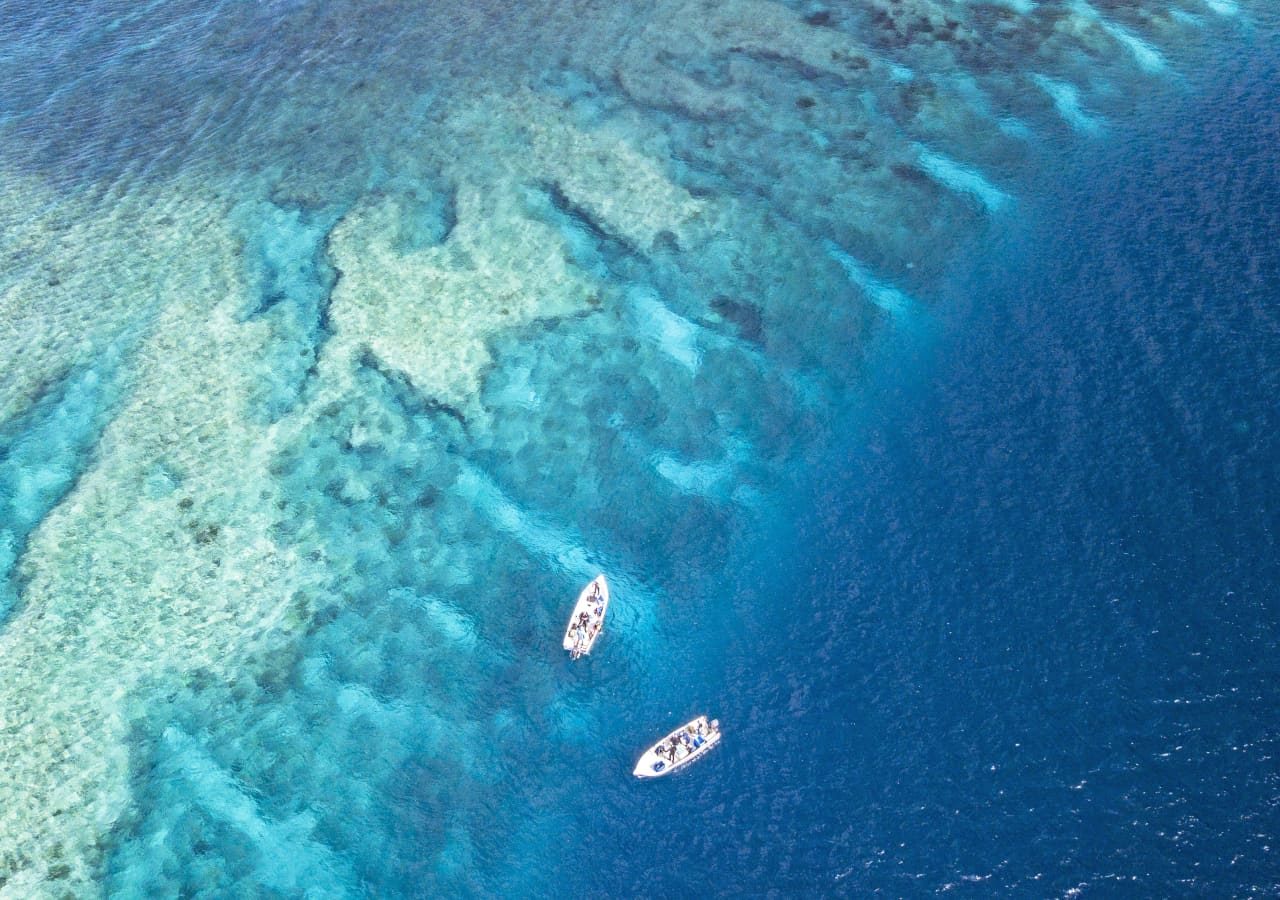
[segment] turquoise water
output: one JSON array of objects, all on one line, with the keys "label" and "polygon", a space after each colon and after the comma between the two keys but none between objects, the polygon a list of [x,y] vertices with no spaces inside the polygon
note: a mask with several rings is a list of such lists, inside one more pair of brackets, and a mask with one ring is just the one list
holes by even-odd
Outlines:
[{"label": "turquoise water", "polygon": [[[718,895],[1264,893],[1275,890],[1275,459],[1276,18],[1266,5],[1209,0],[1156,4],[876,2],[847,7],[741,2],[601,5],[92,4],[73,13],[9,3],[0,31],[0,323],[0,896],[633,896],[692,890]],[[654,736],[704,710],[726,723],[725,744],[688,774],[637,785],[629,767]],[[599,570],[615,587],[608,630],[590,659],[570,665],[558,642],[573,596]]]}]

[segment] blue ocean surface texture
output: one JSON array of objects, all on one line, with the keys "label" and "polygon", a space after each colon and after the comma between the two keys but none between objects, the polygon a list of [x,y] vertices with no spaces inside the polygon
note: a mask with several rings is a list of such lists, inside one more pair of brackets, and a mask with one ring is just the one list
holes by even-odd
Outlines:
[{"label": "blue ocean surface texture", "polygon": [[[1280,7],[1271,0],[437,0],[0,1],[0,898],[1263,897],[1280,895]],[[653,742],[703,713],[720,721],[721,741],[691,764],[642,780],[632,770]],[[575,661],[561,645],[578,592],[603,572],[611,594],[603,632]]]}]

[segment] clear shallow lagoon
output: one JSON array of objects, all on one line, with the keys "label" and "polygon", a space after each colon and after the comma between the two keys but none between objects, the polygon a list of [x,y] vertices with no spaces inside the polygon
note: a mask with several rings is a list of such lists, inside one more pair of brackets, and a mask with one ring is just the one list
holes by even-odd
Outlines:
[{"label": "clear shallow lagoon", "polygon": [[[496,6],[95,4],[72,14],[13,4],[4,15],[0,120],[0,610],[0,896],[338,896],[738,894],[1265,894],[1277,890],[1277,447],[1280,143],[1275,14],[1264,4],[936,4],[922,1],[834,7],[774,3]],[[727,723],[726,745],[693,771],[652,785],[628,778],[633,756],[656,734],[704,709]],[[573,667],[556,648],[575,591],[600,568],[616,583],[609,630],[592,659]]]}]

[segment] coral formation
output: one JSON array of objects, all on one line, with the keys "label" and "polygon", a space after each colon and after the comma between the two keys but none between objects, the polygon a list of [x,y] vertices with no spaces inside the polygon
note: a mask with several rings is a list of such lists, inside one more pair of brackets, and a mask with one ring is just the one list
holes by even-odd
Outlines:
[{"label": "coral formation", "polygon": [[[476,860],[499,866],[505,850],[476,835],[506,744],[578,740],[593,716],[562,691],[541,654],[541,632],[558,626],[554,599],[602,562],[626,585],[618,615],[635,672],[663,645],[662,615],[676,547],[717,557],[768,496],[857,388],[853,377],[874,334],[919,322],[933,282],[991,219],[1014,205],[1039,133],[1102,137],[1142,85],[1170,74],[1206,16],[1236,17],[1229,0],[1142,4],[872,0],[853,9],[751,0],[662,0],[643,11],[547,2],[500,11],[473,5],[308,8],[287,22],[263,79],[223,88],[163,77],[129,116],[83,124],[85,156],[63,183],[40,172],[75,155],[22,118],[60,135],[75,119],[66,98],[30,102],[0,136],[23,164],[0,170],[0,450],[0,566],[21,592],[0,629],[0,896],[191,890],[295,892],[321,869],[336,893],[411,870],[435,893],[456,892]],[[258,46],[262,11],[210,24],[197,50],[225,63]],[[628,551],[656,535],[673,553],[640,561]],[[512,831],[540,841],[555,822],[533,819]],[[119,85],[103,83],[103,98],[124,105]],[[92,84],[67,89],[89,109]],[[423,822],[413,804],[450,812]],[[169,140],[146,145],[130,127]]]}]

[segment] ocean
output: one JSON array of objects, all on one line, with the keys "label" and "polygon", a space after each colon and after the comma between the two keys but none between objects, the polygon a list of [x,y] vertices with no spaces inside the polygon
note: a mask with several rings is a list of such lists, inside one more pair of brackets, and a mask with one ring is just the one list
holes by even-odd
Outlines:
[{"label": "ocean", "polygon": [[[22,1],[0,9],[0,897],[885,896],[1269,896],[1280,892],[1280,662],[1280,48],[1277,12],[1264,2],[729,2],[446,4],[99,2],[64,11]],[[723,744],[686,771],[643,783],[629,773],[646,745],[701,712],[721,719]],[[614,587],[607,628],[591,656],[571,663],[559,643],[575,595],[600,570]]]}]

